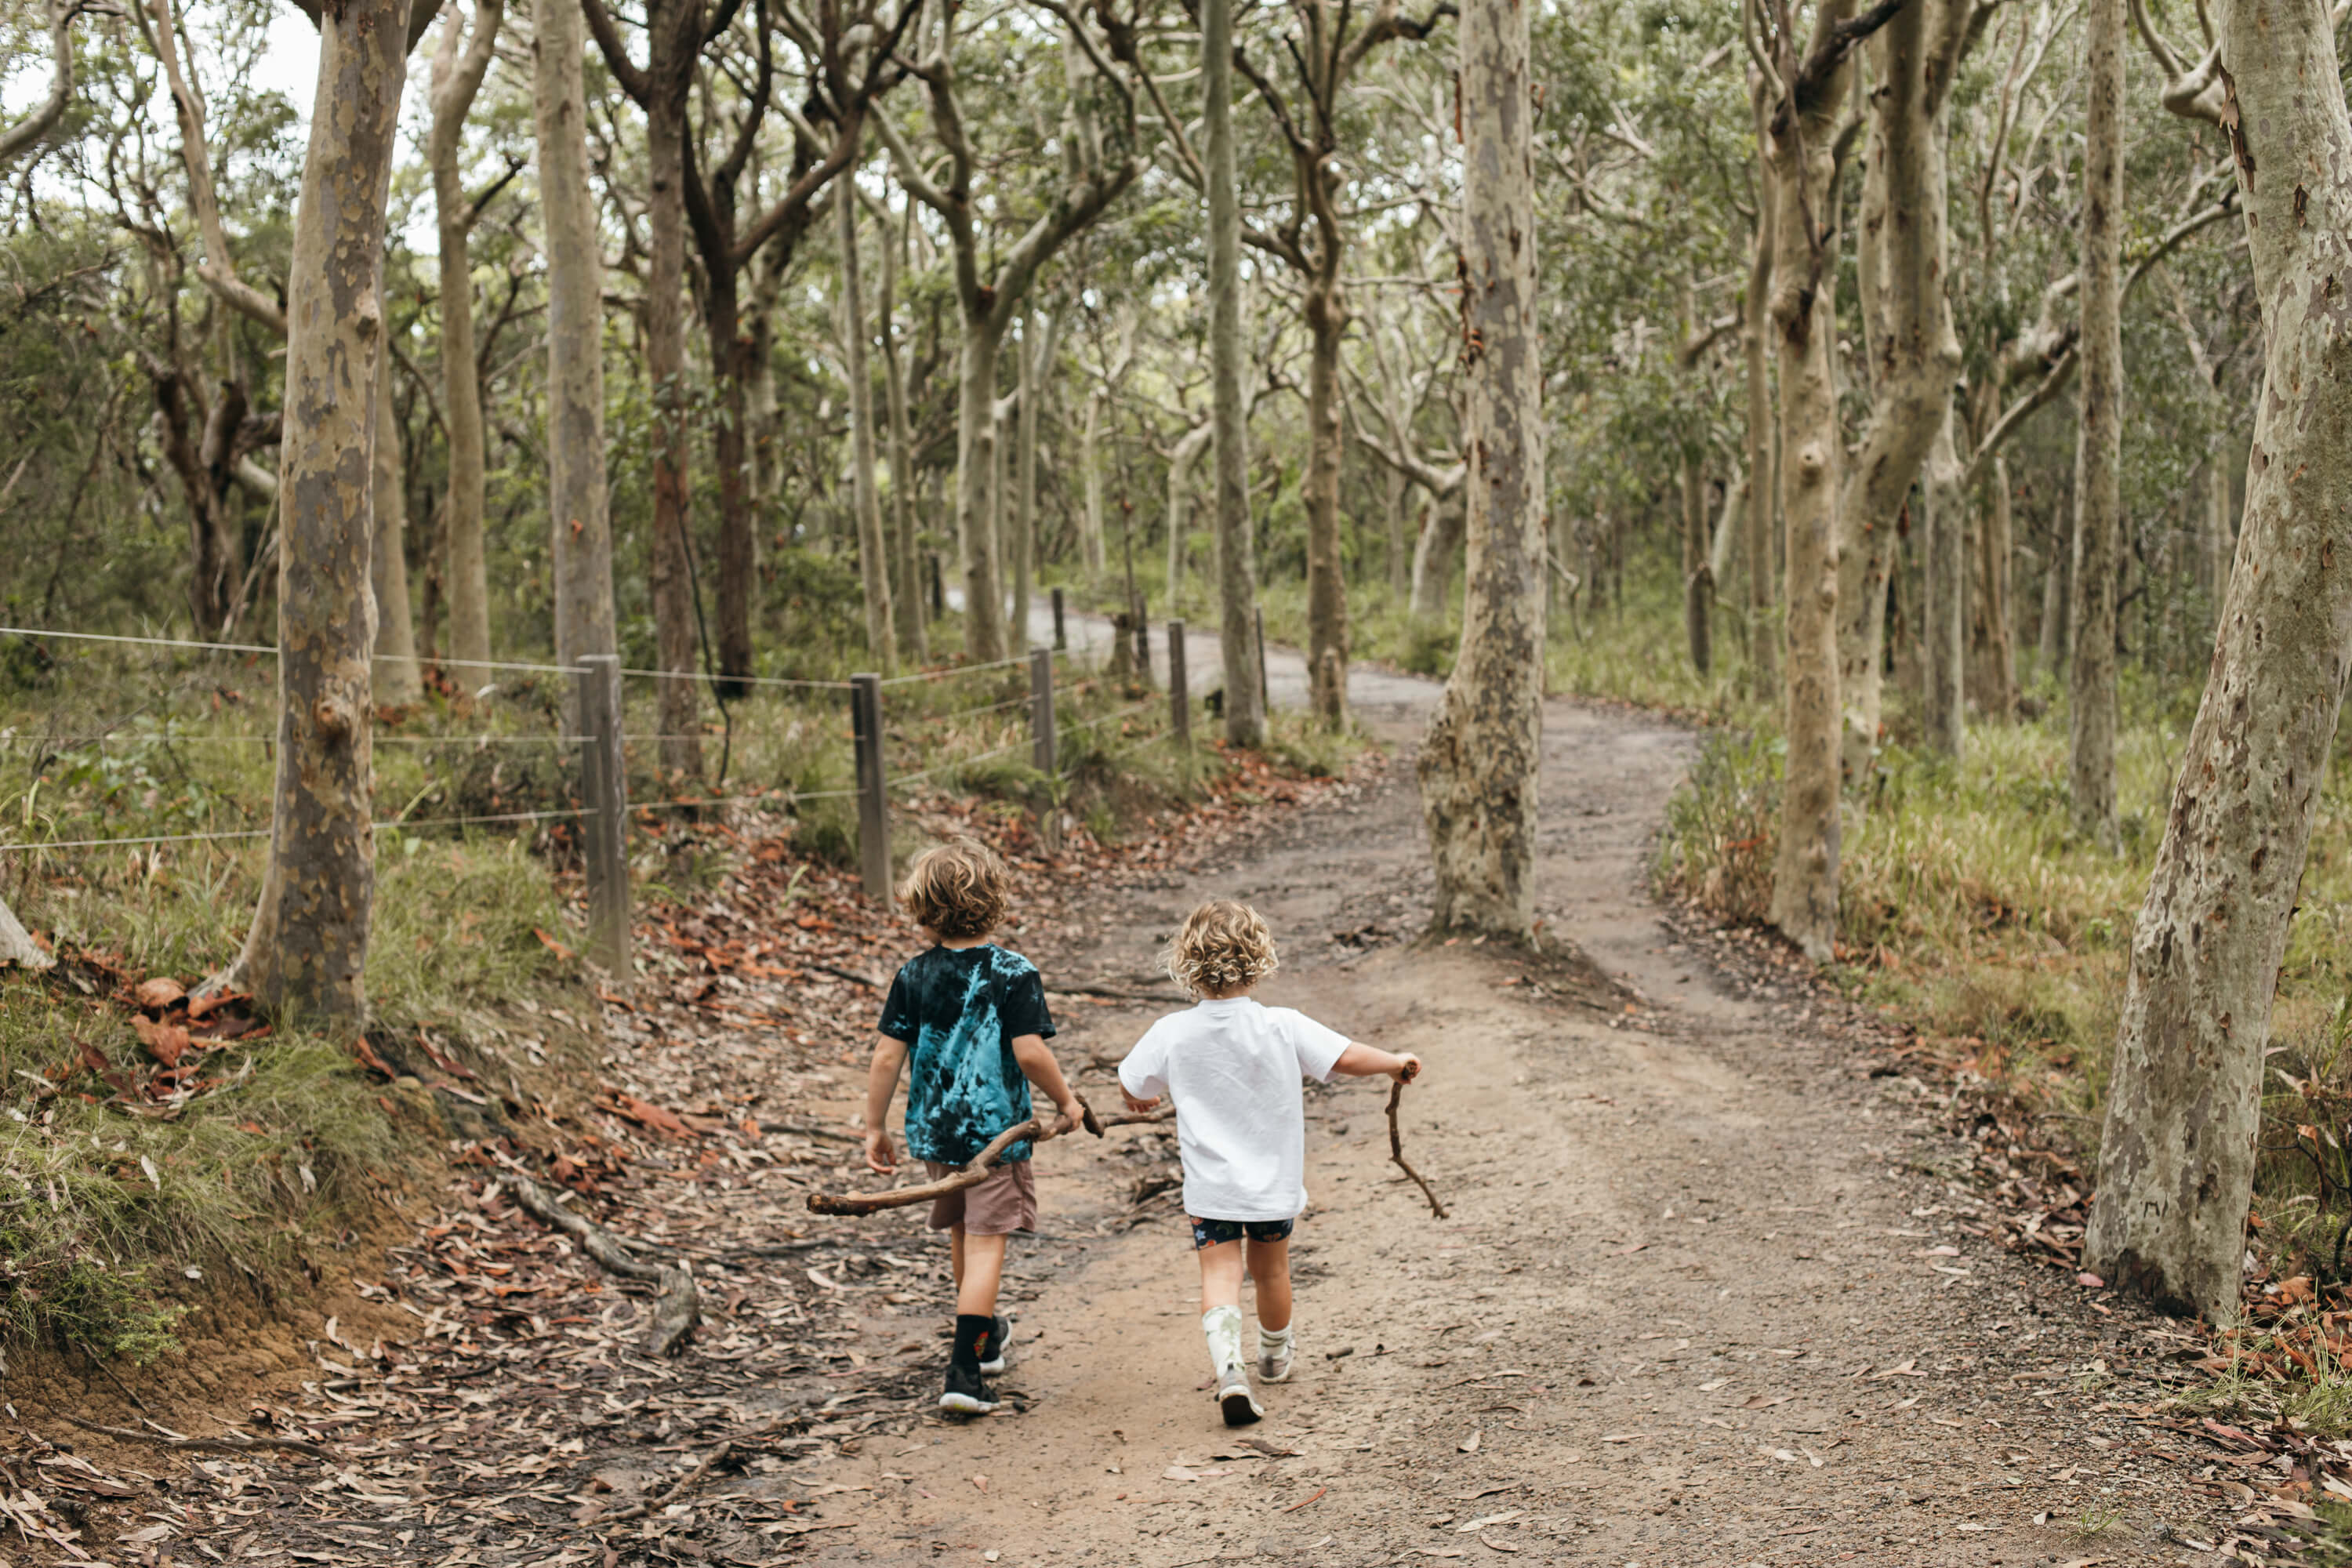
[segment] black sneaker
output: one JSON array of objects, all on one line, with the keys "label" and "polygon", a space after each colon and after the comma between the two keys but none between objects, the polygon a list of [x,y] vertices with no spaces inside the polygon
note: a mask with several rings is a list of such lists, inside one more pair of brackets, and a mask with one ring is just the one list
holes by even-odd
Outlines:
[{"label": "black sneaker", "polygon": [[950,1415],[976,1415],[990,1413],[996,1407],[996,1399],[976,1368],[966,1368],[951,1360],[946,1373],[944,1387],[939,1402],[939,1409]]},{"label": "black sneaker", "polygon": [[979,1372],[992,1376],[1003,1374],[1009,1364],[1009,1342],[1013,1327],[1012,1320],[1008,1316],[1000,1315],[993,1317],[987,1354],[979,1363]]}]

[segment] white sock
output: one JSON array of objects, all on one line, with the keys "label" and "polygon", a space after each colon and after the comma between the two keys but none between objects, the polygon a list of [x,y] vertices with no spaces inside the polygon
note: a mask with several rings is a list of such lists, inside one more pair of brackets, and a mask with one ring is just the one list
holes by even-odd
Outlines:
[{"label": "white sock", "polygon": [[1276,1357],[1289,1352],[1293,1344],[1293,1327],[1286,1327],[1279,1331],[1269,1331],[1261,1325],[1258,1331],[1259,1354],[1261,1358]]},{"label": "white sock", "polygon": [[1220,1306],[1202,1313],[1202,1324],[1213,1372],[1222,1377],[1229,1369],[1242,1365],[1242,1315],[1237,1306]]}]

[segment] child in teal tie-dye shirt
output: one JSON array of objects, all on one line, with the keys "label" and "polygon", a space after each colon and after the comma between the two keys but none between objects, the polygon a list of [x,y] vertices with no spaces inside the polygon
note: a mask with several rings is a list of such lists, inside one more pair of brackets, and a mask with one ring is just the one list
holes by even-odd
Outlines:
[{"label": "child in teal tie-dye shirt", "polygon": [[[1067,1131],[1083,1114],[1045,1040],[1055,1033],[1037,971],[1027,959],[987,941],[1006,910],[1006,877],[1001,861],[982,845],[962,840],[928,851],[916,860],[900,892],[900,900],[934,945],[901,966],[885,1003],[870,1072],[866,1122],[866,1163],[878,1173],[895,1172],[898,1159],[887,1130],[887,1112],[902,1069],[908,1080],[905,1131],[908,1149],[936,1178],[969,1163],[998,1135],[1032,1117],[1031,1085],[1052,1100]],[[949,1232],[957,1290],[956,1335],[940,1407],[954,1414],[982,1414],[995,1407],[983,1374],[1003,1371],[1010,1321],[995,1310],[1008,1234],[1034,1229],[1036,1211],[1029,1144],[1013,1144],[983,1182],[937,1200],[929,1226]]]}]

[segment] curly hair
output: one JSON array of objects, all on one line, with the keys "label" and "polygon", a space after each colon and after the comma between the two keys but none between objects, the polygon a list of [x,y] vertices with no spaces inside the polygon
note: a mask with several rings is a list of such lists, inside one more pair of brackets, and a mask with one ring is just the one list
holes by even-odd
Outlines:
[{"label": "curly hair", "polygon": [[1008,904],[1007,872],[1002,860],[984,845],[968,838],[960,838],[921,852],[910,866],[898,898],[912,920],[942,939],[958,940],[986,936],[1003,921]]},{"label": "curly hair", "polygon": [[1196,908],[1169,942],[1162,958],[1167,973],[1195,994],[1229,994],[1245,989],[1276,970],[1279,952],[1266,923],[1252,907],[1234,900],[1213,900]]}]

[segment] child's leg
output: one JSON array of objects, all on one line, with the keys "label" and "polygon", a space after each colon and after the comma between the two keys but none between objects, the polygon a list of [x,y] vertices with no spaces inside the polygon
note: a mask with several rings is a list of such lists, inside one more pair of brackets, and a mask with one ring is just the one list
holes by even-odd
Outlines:
[{"label": "child's leg", "polygon": [[960,1300],[966,1268],[965,1257],[966,1234],[963,1225],[960,1222],[950,1226],[948,1232],[950,1247],[951,1271]]},{"label": "child's leg", "polygon": [[1221,1307],[1238,1309],[1244,1268],[1244,1244],[1238,1241],[1227,1241],[1199,1247],[1196,1254],[1201,1267],[1202,1311],[1206,1313]]},{"label": "child's leg", "polygon": [[1289,1327],[1293,1309],[1292,1288],[1288,1259],[1288,1237],[1271,1241],[1248,1240],[1245,1244],[1248,1274],[1255,1284],[1256,1316],[1261,1329],[1275,1333]]},{"label": "child's leg", "polygon": [[960,1226],[954,1232],[958,1315],[994,1316],[1008,1238],[1004,1234],[967,1235]]}]

